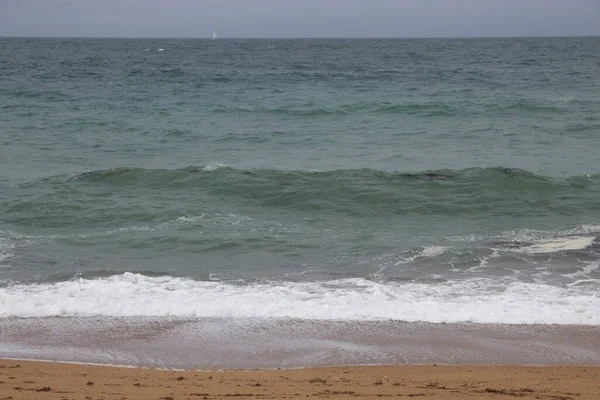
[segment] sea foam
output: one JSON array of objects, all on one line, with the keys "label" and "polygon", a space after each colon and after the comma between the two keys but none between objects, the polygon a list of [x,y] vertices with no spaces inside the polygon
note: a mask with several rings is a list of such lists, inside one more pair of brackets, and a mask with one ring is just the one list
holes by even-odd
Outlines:
[{"label": "sea foam", "polygon": [[536,243],[526,246],[520,248],[521,251],[529,253],[550,253],[562,251],[571,251],[582,250],[592,246],[595,240],[595,237],[585,237],[577,236],[575,237],[565,237],[552,239],[542,240]]},{"label": "sea foam", "polygon": [[600,281],[580,287],[559,287],[541,284],[480,279],[432,284],[412,283],[378,282],[362,279],[348,279],[318,282],[271,282],[236,284],[230,282],[200,281],[171,277],[151,277],[130,273],[100,279],[81,279],[50,284],[14,285],[0,289],[0,317],[100,316],[119,317],[154,316],[236,318],[272,318],[364,321],[379,320],[421,321],[437,323],[469,322],[478,323],[531,324],[577,324],[600,325],[600,299],[597,295]]}]

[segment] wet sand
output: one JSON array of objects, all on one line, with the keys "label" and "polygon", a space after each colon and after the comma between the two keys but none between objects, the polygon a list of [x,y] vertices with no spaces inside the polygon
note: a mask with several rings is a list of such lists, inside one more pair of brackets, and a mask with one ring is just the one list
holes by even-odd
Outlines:
[{"label": "wet sand", "polygon": [[[557,400],[580,399],[600,399],[600,326],[446,324],[406,323],[393,321],[365,322],[283,320],[107,318],[0,319],[0,358],[78,362],[83,364],[70,364],[51,362],[0,360],[0,400],[35,399],[117,400],[146,399],[164,400],[246,398],[250,399],[419,397],[435,399],[471,398],[508,399],[512,398]],[[92,363],[141,367],[146,369],[88,365]]]},{"label": "wet sand", "polygon": [[257,399],[321,398],[334,399],[399,397],[437,399],[510,399],[514,398],[560,400],[600,398],[600,367],[571,366],[533,367],[507,366],[376,366],[341,367],[288,370],[248,370],[168,371],[40,362],[0,360],[0,400],[24,399],[129,400],[144,399],[168,400],[185,399]]},{"label": "wet sand", "polygon": [[407,323],[394,321],[366,322],[294,320],[226,319],[86,318],[44,318],[40,319],[0,319],[0,358],[16,358],[173,369],[219,369],[307,368],[340,365],[399,365],[403,364],[494,365],[600,365],[600,326],[447,324]]}]

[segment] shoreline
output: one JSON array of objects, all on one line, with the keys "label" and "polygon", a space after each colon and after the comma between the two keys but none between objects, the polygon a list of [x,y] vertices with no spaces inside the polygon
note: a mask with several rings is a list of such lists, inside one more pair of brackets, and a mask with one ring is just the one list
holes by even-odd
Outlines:
[{"label": "shoreline", "polygon": [[169,370],[259,369],[263,370],[278,368],[289,369],[342,366],[413,365],[526,365],[531,366],[600,365],[600,326],[544,325],[431,324],[387,321],[371,322],[257,319],[72,318],[44,318],[40,319],[0,319],[0,358],[10,359],[59,361],[73,363],[153,368]]},{"label": "shoreline", "polygon": [[600,399],[600,326],[447,324],[412,323],[388,321],[370,322],[256,319],[90,318],[57,317],[37,319],[0,319],[0,400],[64,400],[128,400],[231,399],[294,399],[298,398],[337,399],[399,397],[438,399],[508,399],[513,398],[555,400]]},{"label": "shoreline", "polygon": [[254,370],[165,370],[115,367],[49,362],[19,361],[0,359],[0,399],[73,399],[78,400],[101,399],[159,399],[164,400],[187,399],[216,399],[239,398],[249,399],[322,398],[334,399],[400,397],[424,397],[434,399],[461,399],[465,398],[496,399],[512,398],[557,400],[596,399],[600,397],[600,366],[505,366],[471,365],[453,366],[431,365],[345,366],[320,368]]},{"label": "shoreline", "polygon": [[12,363],[14,364],[27,363],[68,365],[137,370],[146,370],[170,372],[176,372],[191,371],[200,372],[223,371],[296,371],[313,369],[355,368],[400,367],[471,367],[476,368],[480,367],[507,368],[517,367],[530,368],[552,368],[556,367],[591,368],[600,368],[600,364],[573,364],[563,365],[541,364],[452,364],[448,363],[420,364],[345,364],[327,365],[311,367],[282,367],[248,368],[192,368],[188,369],[178,368],[166,368],[146,366],[107,364],[88,362],[69,361],[31,358],[13,358],[0,356],[0,364],[5,363]]}]

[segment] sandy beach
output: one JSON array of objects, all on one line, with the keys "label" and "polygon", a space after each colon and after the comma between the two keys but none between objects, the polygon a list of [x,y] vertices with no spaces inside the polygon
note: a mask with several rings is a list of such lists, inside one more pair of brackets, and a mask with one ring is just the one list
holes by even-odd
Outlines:
[{"label": "sandy beach", "polygon": [[511,398],[564,400],[571,399],[600,399],[600,366],[538,367],[516,366],[370,366],[319,368],[288,370],[243,370],[175,371],[97,366],[42,362],[0,360],[0,400],[33,399],[100,399],[111,400],[155,399],[159,400],[247,398],[275,399],[296,398],[324,398],[333,399],[352,398],[419,397],[431,399],[459,399],[466,398],[499,399]]},{"label": "sandy beach", "polygon": [[[181,399],[260,398],[268,399],[315,398],[421,397],[435,399],[462,398],[585,399],[600,399],[600,328],[593,326],[510,326],[467,324],[433,324],[389,322],[296,321],[238,320],[90,319],[56,318],[52,319],[6,319],[0,322],[0,370],[0,400],[34,399],[119,400],[142,399],[170,400]],[[66,361],[70,363],[33,361],[39,359]]]}]

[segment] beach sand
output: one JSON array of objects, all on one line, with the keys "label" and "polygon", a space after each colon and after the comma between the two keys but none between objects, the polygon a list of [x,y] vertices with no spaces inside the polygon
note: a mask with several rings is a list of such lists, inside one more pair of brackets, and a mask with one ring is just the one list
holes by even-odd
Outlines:
[{"label": "beach sand", "polygon": [[250,399],[325,398],[329,399],[402,397],[436,399],[457,399],[470,398],[493,399],[600,399],[600,366],[558,366],[542,367],[520,366],[370,366],[315,368],[290,370],[243,370],[175,371],[127,368],[43,362],[0,360],[0,400],[31,399],[98,399],[111,400],[154,399],[158,400],[246,398]]}]

